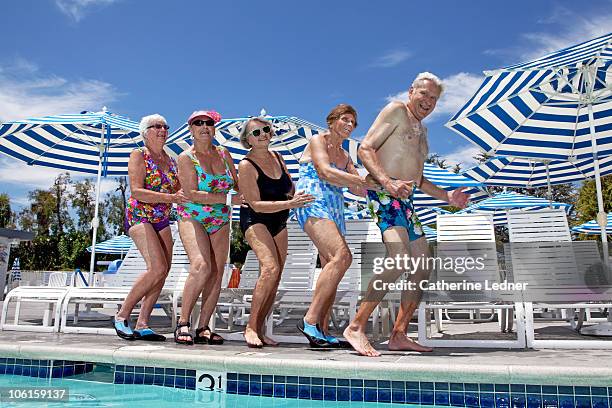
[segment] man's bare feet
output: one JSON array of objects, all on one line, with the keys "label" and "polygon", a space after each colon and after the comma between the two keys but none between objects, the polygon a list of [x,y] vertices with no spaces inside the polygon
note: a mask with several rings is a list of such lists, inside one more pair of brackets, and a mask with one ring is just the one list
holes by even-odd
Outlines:
[{"label": "man's bare feet", "polygon": [[260,335],[259,337],[261,341],[262,341],[264,346],[270,346],[274,347],[279,346],[279,343],[276,341],[264,335]]},{"label": "man's bare feet", "polygon": [[254,348],[262,348],[264,344],[259,337],[256,331],[248,327],[245,329],[244,336],[245,340],[248,346]]},{"label": "man's bare feet", "polygon": [[393,351],[408,351],[427,352],[431,352],[434,350],[432,348],[421,345],[408,337],[405,333],[397,332],[393,332],[389,340],[388,346],[388,350]]},{"label": "man's bare feet", "polygon": [[374,349],[367,338],[364,332],[355,328],[352,328],[350,325],[344,330],[343,335],[353,348],[361,355],[371,357],[376,357],[381,356],[381,353]]}]

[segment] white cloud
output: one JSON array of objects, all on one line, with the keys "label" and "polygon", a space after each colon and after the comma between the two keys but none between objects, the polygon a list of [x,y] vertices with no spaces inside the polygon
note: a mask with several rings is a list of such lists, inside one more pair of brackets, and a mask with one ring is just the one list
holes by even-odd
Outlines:
[{"label": "white cloud", "polygon": [[0,65],[0,121],[16,120],[31,117],[65,113],[79,112],[84,110],[97,111],[104,106],[117,99],[118,94],[112,85],[103,81],[87,79],[69,80],[60,76],[51,74],[41,74],[37,66],[22,59],[17,59],[11,63]]},{"label": "white cloud", "polygon": [[85,15],[87,10],[97,6],[107,6],[119,0],[56,0],[55,2],[59,10],[71,18],[76,22],[79,22]]},{"label": "white cloud", "polygon": [[[484,76],[461,72],[442,79],[445,89],[433,113],[425,119],[426,122],[440,115],[446,115],[450,116],[458,111],[469,99],[476,91],[484,79]],[[405,91],[393,95],[387,96],[386,100],[389,102],[393,100],[407,101],[409,92]]]},{"label": "white cloud", "polygon": [[384,68],[388,68],[396,66],[411,57],[412,53],[404,49],[398,49],[389,51],[385,54],[379,57],[374,61],[370,65],[370,67]]},{"label": "white cloud", "polygon": [[449,165],[453,166],[460,163],[462,171],[467,169],[479,163],[473,158],[473,157],[478,155],[482,150],[477,147],[473,145],[465,145],[459,147],[452,152],[442,155],[441,154],[441,158],[446,160]]}]

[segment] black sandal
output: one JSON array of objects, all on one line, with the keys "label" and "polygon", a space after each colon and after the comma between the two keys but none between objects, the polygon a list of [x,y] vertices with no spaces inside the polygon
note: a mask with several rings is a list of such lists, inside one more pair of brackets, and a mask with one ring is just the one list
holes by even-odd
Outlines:
[{"label": "black sandal", "polygon": [[[174,340],[177,344],[192,345],[194,344],[193,337],[193,335],[189,332],[184,333],[179,331],[182,327],[190,327],[190,323],[189,322],[183,323],[178,322],[174,332]],[[178,339],[180,338],[178,337],[189,337],[189,340]]]},{"label": "black sandal", "polygon": [[[224,343],[224,339],[218,334],[212,331],[209,327],[210,326],[206,326],[201,328],[196,329],[194,343],[199,344],[220,345]],[[209,331],[211,335],[207,336],[203,335],[201,337],[200,334],[205,331]]]}]

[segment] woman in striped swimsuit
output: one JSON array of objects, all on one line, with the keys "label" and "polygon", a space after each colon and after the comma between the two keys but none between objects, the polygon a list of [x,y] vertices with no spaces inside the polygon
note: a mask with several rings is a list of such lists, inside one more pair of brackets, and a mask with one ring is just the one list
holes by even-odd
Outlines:
[{"label": "woman in striped swimsuit", "polygon": [[343,187],[348,187],[352,193],[362,196],[366,194],[366,179],[359,176],[349,155],[342,147],[342,143],[352,132],[357,125],[357,113],[351,105],[341,104],[333,109],[327,117],[329,132],[313,136],[300,161],[299,179],[295,189],[310,194],[316,198],[308,207],[299,208],[295,210],[299,224],[312,240],[319,251],[322,268],[311,304],[302,322],[298,323],[298,329],[306,336],[313,347],[339,347],[345,343],[327,333],[328,316],[334,301],[338,284],[351,264],[352,256],[344,238],[345,231]]}]

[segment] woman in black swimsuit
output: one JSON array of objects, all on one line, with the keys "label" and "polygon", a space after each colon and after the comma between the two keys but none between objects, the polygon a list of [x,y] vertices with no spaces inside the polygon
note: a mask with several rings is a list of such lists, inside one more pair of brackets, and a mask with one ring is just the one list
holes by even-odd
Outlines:
[{"label": "woman in black swimsuit", "polygon": [[252,118],[245,123],[240,135],[241,145],[251,150],[239,165],[240,185],[246,204],[241,207],[240,216],[240,225],[245,237],[259,260],[260,274],[253,293],[250,318],[244,334],[248,346],[260,348],[266,345],[278,345],[275,341],[265,336],[264,323],[272,307],[287,253],[288,239],[286,224],[290,209],[306,206],[315,198],[300,191],[293,195],[294,187],[282,157],[278,153],[269,151],[270,140],[274,134],[271,123],[260,118]]}]

